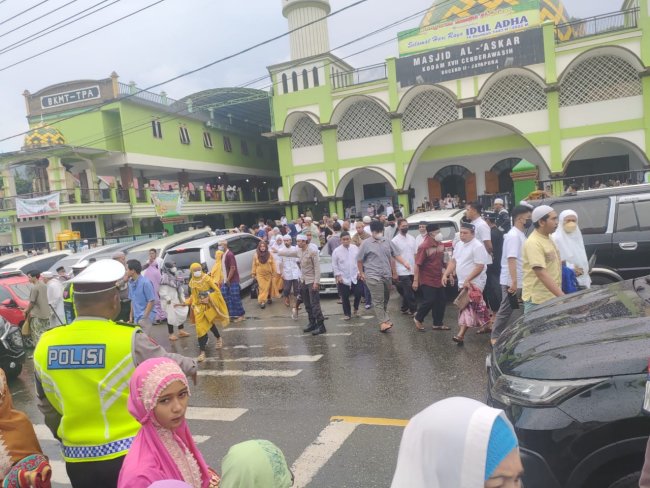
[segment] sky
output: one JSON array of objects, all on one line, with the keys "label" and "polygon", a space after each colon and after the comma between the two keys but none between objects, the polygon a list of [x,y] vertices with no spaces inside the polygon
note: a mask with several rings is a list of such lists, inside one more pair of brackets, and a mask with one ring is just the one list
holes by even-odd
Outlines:
[{"label": "sky", "polygon": [[[28,130],[23,92],[28,89],[32,93],[53,84],[80,79],[103,79],[115,71],[124,84],[134,80],[139,88],[146,88],[287,32],[287,22],[281,12],[281,0],[166,0],[101,30],[11,67],[11,65],[42,52],[154,3],[157,0],[0,0],[0,140]],[[340,49],[335,47],[425,10],[432,4],[432,0],[367,0],[362,4],[329,18],[330,47],[337,56],[345,57],[396,37],[397,32],[418,26],[423,13],[385,31]],[[285,37],[239,56],[151,90],[157,92],[164,90],[170,97],[177,99],[208,88],[243,85],[268,74],[266,67],[289,60],[289,40]],[[583,18],[620,9],[622,0],[563,0],[572,17]],[[397,54],[397,42],[391,42],[345,59],[354,66],[361,67],[379,63]],[[105,9],[49,34],[9,50],[12,45],[75,14],[96,5]],[[0,152],[19,150],[24,141],[22,136],[0,141]],[[333,12],[351,4],[357,0],[330,0]],[[252,86],[258,88],[268,87],[268,79]]]}]

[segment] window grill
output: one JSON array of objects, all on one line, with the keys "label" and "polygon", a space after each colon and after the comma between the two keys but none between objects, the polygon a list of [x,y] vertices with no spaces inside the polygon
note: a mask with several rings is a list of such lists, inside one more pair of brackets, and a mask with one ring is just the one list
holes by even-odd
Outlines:
[{"label": "window grill", "polygon": [[542,86],[534,80],[527,76],[517,74],[508,76],[497,81],[489,88],[481,103],[481,116],[484,118],[493,118],[516,114],[538,111],[547,109],[547,96]]},{"label": "window grill", "polygon": [[346,141],[389,134],[392,132],[392,125],[388,114],[380,105],[375,102],[366,100],[353,103],[346,111],[338,124],[337,141]]},{"label": "window grill", "polygon": [[212,149],[213,147],[212,139],[211,138],[211,134],[208,132],[203,132],[203,137],[204,147],[207,148]]},{"label": "window grill", "polygon": [[611,55],[604,55],[587,59],[576,66],[567,74],[560,87],[560,106],[571,106],[608,100],[637,96],[642,94],[642,86],[639,74],[635,68],[622,58]]},{"label": "window grill", "polygon": [[411,131],[434,127],[438,127],[458,119],[458,110],[455,103],[450,97],[439,91],[435,90],[430,90],[416,95],[411,101],[405,109],[402,122],[404,131]]},{"label": "window grill", "polygon": [[248,155],[249,153],[248,149],[248,145],[246,141],[241,140],[240,143],[240,147],[242,155]]},{"label": "window grill", "polygon": [[159,120],[153,120],[151,123],[152,127],[153,137],[156,138],[162,138],[162,133],[161,124]]},{"label": "window grill", "polygon": [[229,153],[232,152],[232,147],[230,139],[228,136],[224,136],[223,139],[223,143],[224,151]]},{"label": "window grill", "polygon": [[186,127],[182,126],[179,129],[180,142],[183,144],[190,144],[190,138],[189,133]]},{"label": "window grill", "polygon": [[321,145],[322,141],[321,134],[316,124],[309,117],[305,116],[300,119],[296,124],[293,130],[291,140],[292,149]]}]

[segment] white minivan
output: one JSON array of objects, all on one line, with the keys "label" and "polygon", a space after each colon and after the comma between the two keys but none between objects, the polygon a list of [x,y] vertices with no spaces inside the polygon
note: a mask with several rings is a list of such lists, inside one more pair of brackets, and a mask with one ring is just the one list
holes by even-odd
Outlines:
[{"label": "white minivan", "polygon": [[150,241],[136,247],[131,248],[127,253],[126,260],[137,259],[142,265],[146,264],[149,258],[149,249],[156,249],[158,257],[163,258],[166,252],[170,249],[181,244],[212,235],[214,235],[209,226],[202,229],[190,230],[178,233]]}]

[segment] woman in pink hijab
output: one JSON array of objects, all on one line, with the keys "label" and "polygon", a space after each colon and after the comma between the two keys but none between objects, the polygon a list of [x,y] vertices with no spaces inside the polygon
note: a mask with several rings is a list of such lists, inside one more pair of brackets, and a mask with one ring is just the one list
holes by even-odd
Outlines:
[{"label": "woman in pink hijab", "polygon": [[144,361],[137,367],[130,381],[129,411],[142,425],[124,461],[118,483],[118,488],[147,488],[156,481],[171,480],[183,481],[194,488],[208,488],[218,486],[219,477],[206,464],[192,437],[185,419],[185,413],[190,395],[188,380],[176,362],[168,358],[155,358]]}]

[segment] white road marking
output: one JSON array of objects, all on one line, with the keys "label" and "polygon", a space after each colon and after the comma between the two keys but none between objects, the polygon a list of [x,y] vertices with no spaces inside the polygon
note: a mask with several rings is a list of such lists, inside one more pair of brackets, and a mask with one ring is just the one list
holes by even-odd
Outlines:
[{"label": "white road marking", "polygon": [[198,371],[198,376],[213,376],[217,377],[228,376],[239,376],[262,377],[294,377],[301,373],[303,369],[296,369],[294,370],[226,370],[222,371],[208,370],[202,370]]},{"label": "white road marking", "polygon": [[[320,334],[319,337],[323,336],[327,337],[340,336],[351,336],[352,334],[351,332],[348,332],[344,333],[330,333]],[[297,335],[290,335],[287,337],[308,337],[311,335],[305,334],[301,334]]]},{"label": "white road marking", "polygon": [[192,436],[196,444],[200,444],[210,439],[211,436],[198,435],[194,435]]},{"label": "white road marking", "polygon": [[363,316],[360,317],[367,320],[375,317],[372,315],[365,315]]},{"label": "white road marking", "polygon": [[290,326],[279,326],[257,327],[233,327],[227,328],[222,330],[222,332],[245,331],[250,331],[273,330],[287,330],[296,329],[300,327],[297,325]]},{"label": "white road marking", "polygon": [[222,421],[231,422],[236,420],[241,416],[248,411],[248,409],[240,408],[223,408],[201,407],[193,407],[189,406],[186,412],[186,419],[191,420],[199,420]]},{"label": "white road marking", "polygon": [[323,357],[322,353],[317,355],[305,355],[283,356],[252,357],[248,357],[229,359],[210,358],[209,362],[317,362]]},{"label": "white road marking", "polygon": [[359,424],[344,422],[332,422],[320,433],[318,437],[312,444],[308,446],[294,463],[291,469],[295,476],[294,487],[301,488],[307,486],[318,472],[336,452],[353,432]]},{"label": "white road marking", "polygon": [[52,471],[51,483],[61,484],[67,486],[71,485],[70,481],[68,477],[64,461],[56,460],[51,460],[49,461]]},{"label": "white road marking", "polygon": [[337,327],[367,327],[367,324],[350,323],[348,322],[349,323],[344,323],[336,324]]},{"label": "white road marking", "polygon": [[34,430],[39,441],[43,440],[54,441],[56,440],[52,434],[49,428],[44,424],[34,424]]}]

